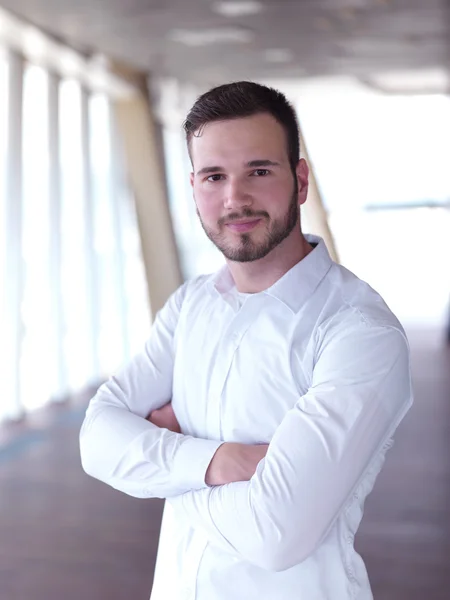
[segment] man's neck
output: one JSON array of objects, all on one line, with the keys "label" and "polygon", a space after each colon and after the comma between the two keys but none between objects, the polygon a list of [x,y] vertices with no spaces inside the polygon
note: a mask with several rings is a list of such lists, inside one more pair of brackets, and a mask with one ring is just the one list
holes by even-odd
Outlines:
[{"label": "man's neck", "polygon": [[259,260],[250,262],[242,263],[231,261],[226,262],[236,285],[237,291],[245,293],[255,293],[260,292],[269,288],[273,285],[308,254],[312,251],[312,247],[304,237],[302,233],[296,233],[296,235],[289,236],[265,257]]}]

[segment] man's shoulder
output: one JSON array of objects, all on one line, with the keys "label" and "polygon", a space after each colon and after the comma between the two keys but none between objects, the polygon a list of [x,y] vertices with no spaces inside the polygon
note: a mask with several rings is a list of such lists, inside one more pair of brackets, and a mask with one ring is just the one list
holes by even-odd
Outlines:
[{"label": "man's shoulder", "polygon": [[356,363],[365,357],[369,360],[375,360],[377,356],[384,355],[385,360],[395,360],[401,354],[407,358],[409,350],[407,336],[401,323],[380,294],[376,291],[366,282],[344,267],[335,264],[332,282],[330,288],[326,290],[330,298],[330,303],[323,313],[323,317],[317,324],[314,337],[314,354],[316,358],[326,352],[336,354],[336,360],[341,360],[339,356]]},{"label": "man's shoulder", "polygon": [[359,323],[361,327],[391,327],[403,331],[400,322],[385,300],[378,291],[373,288],[369,283],[362,279],[342,265],[334,264],[330,282],[335,296],[336,308],[334,322],[340,322],[341,327]]},{"label": "man's shoulder", "polygon": [[214,281],[218,273],[210,273],[208,274],[203,274],[193,277],[189,279],[184,283],[185,291],[185,296],[191,296],[196,294],[200,291],[204,291],[213,287]]},{"label": "man's shoulder", "polygon": [[212,272],[214,273],[202,274],[198,275],[187,280],[186,283],[190,289],[197,289],[202,287],[206,285],[210,282],[213,282],[216,277],[218,272]]},{"label": "man's shoulder", "polygon": [[203,274],[188,279],[179,287],[176,293],[179,297],[180,301],[180,305],[192,305],[192,303],[196,304],[202,300],[205,301],[211,298],[211,294],[206,292],[213,291],[215,280],[217,276],[217,272],[213,273]]}]

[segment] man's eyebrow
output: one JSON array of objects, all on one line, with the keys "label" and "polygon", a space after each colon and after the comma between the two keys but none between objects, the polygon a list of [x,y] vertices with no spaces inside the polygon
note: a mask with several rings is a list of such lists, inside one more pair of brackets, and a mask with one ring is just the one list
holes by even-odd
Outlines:
[{"label": "man's eyebrow", "polygon": [[217,166],[209,166],[203,168],[196,173],[198,175],[206,174],[210,173],[214,173],[218,171],[222,171],[224,170],[223,167]]},{"label": "man's eyebrow", "polygon": [[246,166],[253,168],[263,167],[270,166],[280,166],[280,163],[267,159],[257,159],[259,160],[255,160],[248,162]]},{"label": "man's eyebrow", "polygon": [[[259,159],[253,160],[245,164],[246,167],[253,168],[258,168],[272,166],[280,166],[280,163],[267,159]],[[200,169],[196,174],[197,176],[207,174],[219,172],[223,172],[224,168],[220,166],[210,166]]]}]

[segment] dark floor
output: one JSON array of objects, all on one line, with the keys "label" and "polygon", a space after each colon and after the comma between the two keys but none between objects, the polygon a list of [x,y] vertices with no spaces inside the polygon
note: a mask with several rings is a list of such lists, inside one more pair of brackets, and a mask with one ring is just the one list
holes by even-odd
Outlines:
[{"label": "dark floor", "polygon": [[[84,404],[78,400],[69,407],[59,407],[35,417],[31,424],[0,429],[0,600],[149,600],[162,505],[158,500],[143,501],[129,498],[85,476],[80,469],[77,440]],[[434,336],[411,332],[416,403],[399,431],[385,467],[369,500],[357,544],[367,563],[376,600],[450,600],[450,349]]]}]

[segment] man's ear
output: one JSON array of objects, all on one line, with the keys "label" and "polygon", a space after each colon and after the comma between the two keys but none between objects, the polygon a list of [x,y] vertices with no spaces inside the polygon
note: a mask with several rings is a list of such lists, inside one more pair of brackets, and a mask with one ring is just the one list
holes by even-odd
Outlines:
[{"label": "man's ear", "polygon": [[298,186],[298,200],[300,206],[306,201],[308,189],[309,181],[309,168],[307,163],[305,159],[301,158],[297,165],[296,170],[296,174]]},{"label": "man's ear", "polygon": [[190,174],[190,183],[193,188],[194,182],[194,174],[192,171]]}]

